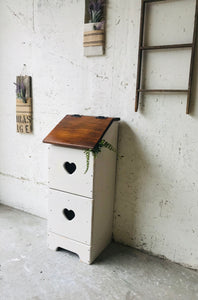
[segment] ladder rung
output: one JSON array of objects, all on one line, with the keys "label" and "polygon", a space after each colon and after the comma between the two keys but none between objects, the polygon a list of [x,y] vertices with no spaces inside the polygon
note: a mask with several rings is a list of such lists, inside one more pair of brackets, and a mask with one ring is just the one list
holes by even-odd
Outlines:
[{"label": "ladder rung", "polygon": [[146,3],[152,2],[156,2],[167,1],[165,0],[142,0]]},{"label": "ladder rung", "polygon": [[187,90],[179,89],[138,89],[138,92],[149,93],[156,93],[154,92],[160,93],[162,92],[173,93],[171,92],[176,93],[188,93],[188,88]]},{"label": "ladder rung", "polygon": [[167,49],[188,48],[192,48],[192,43],[188,43],[184,44],[177,44],[167,45],[151,46],[141,46],[140,49],[143,50],[154,50]]}]

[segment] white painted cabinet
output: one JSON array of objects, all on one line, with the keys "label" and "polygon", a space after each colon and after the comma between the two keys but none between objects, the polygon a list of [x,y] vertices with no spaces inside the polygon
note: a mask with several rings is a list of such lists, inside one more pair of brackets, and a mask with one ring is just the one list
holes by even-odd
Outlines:
[{"label": "white painted cabinet", "polygon": [[[85,175],[86,161],[85,149],[93,149],[97,143],[102,139],[106,140],[115,148],[117,148],[118,119],[77,116],[66,116],[52,131],[43,141],[51,144],[49,148],[49,185],[50,189],[48,211],[48,246],[52,249],[63,248],[78,254],[81,260],[90,264],[111,241],[112,237],[112,230],[116,164],[116,153],[103,147],[95,159],[90,153],[89,169]],[[59,133],[63,133],[63,139],[61,134]]]}]

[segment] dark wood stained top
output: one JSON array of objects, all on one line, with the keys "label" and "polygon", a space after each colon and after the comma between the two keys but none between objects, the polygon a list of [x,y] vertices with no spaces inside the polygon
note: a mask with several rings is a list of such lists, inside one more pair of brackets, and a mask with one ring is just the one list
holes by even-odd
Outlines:
[{"label": "dark wood stained top", "polygon": [[43,141],[44,143],[48,143],[61,146],[77,148],[82,149],[93,149],[95,146],[103,136],[113,121],[118,121],[121,119],[117,118],[96,117],[90,116],[66,115],[57,125],[46,137]]}]

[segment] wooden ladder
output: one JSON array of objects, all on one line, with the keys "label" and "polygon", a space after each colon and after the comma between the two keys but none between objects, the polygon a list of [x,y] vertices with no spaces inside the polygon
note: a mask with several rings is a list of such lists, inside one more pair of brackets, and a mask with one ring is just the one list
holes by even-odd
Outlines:
[{"label": "wooden ladder", "polygon": [[[157,46],[144,46],[144,31],[145,15],[145,11],[148,4],[153,2],[170,1],[168,0],[142,0],[141,7],[140,27],[139,44],[138,58],[137,73],[136,91],[135,106],[135,113],[138,110],[140,93],[187,93],[186,114],[189,114],[192,88],[193,71],[195,52],[196,41],[198,21],[198,0],[196,0],[194,23],[193,38],[192,43],[180,44],[163,45]],[[190,67],[188,85],[188,89],[141,89],[141,85],[142,59],[143,51],[153,50],[174,49],[180,49],[182,48],[191,48],[191,54]]]}]

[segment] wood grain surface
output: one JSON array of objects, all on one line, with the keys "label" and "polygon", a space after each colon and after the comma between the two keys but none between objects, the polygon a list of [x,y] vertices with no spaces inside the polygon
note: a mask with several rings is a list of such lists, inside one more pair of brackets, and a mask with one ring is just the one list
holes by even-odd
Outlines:
[{"label": "wood grain surface", "polygon": [[61,146],[77,148],[82,149],[93,149],[96,144],[97,144],[109,127],[113,121],[118,121],[120,118],[112,118],[100,117],[86,116],[70,115],[66,115],[60,122],[47,136],[43,141],[44,143],[48,143]]}]

